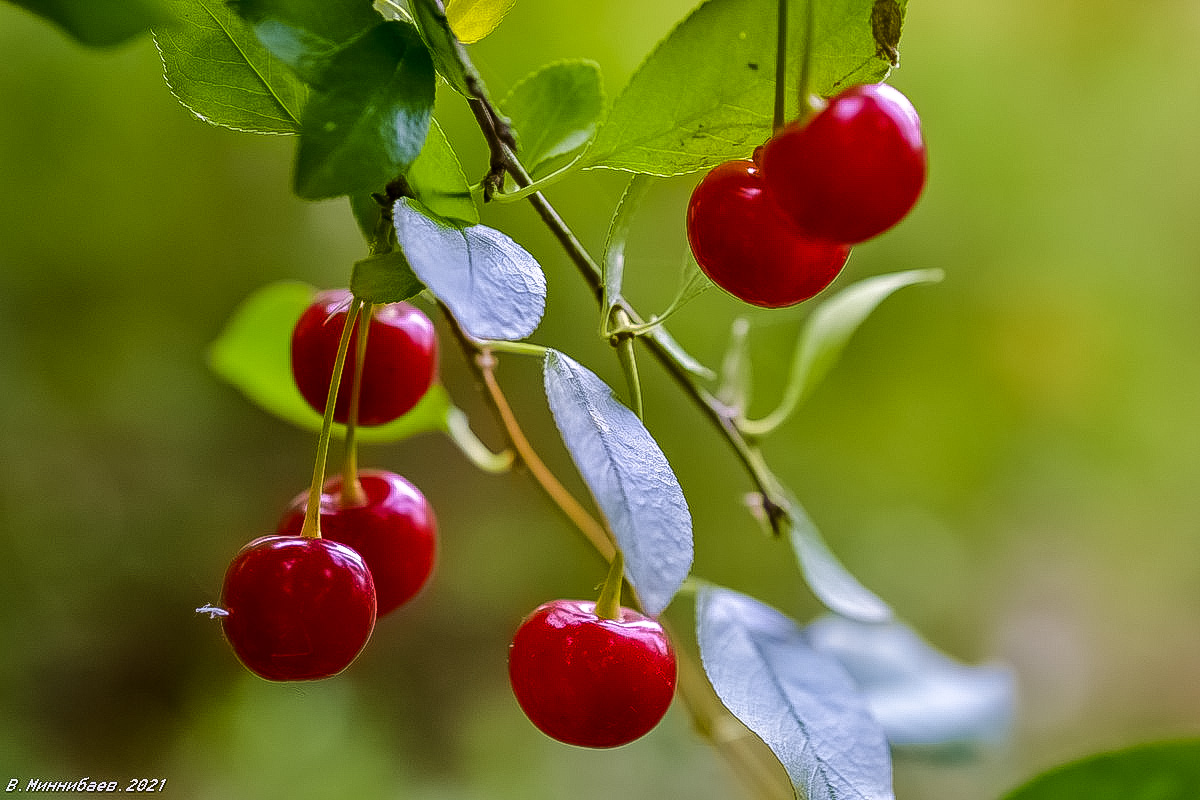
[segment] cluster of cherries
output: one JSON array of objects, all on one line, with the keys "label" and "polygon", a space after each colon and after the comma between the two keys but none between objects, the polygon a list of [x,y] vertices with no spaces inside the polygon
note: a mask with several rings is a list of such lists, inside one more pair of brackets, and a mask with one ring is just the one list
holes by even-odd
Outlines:
[{"label": "cluster of cherries", "polygon": [[[279,681],[322,679],[340,673],[357,657],[372,634],[376,619],[408,602],[425,585],[433,569],[437,546],[434,516],[424,496],[402,476],[382,470],[358,470],[348,481],[344,474],[325,481],[319,501],[319,536],[304,534],[310,494],[303,491],[285,511],[274,534],[254,539],[236,554],[225,575],[220,613],[226,638],[243,664],[262,678]],[[676,681],[675,654],[660,623],[618,604],[613,614],[599,614],[595,602],[559,600],[541,605],[520,623],[509,652],[510,683],[520,706],[536,727],[557,740],[584,747],[615,747],[639,738],[660,722],[672,700]],[[407,302],[372,307],[362,365],[347,357],[334,405],[334,420],[348,422],[357,370],[361,365],[358,394],[358,424],[377,425],[394,420],[414,407],[436,379],[436,335],[429,317]],[[321,292],[297,321],[291,347],[293,376],[301,393],[315,410],[324,411],[352,296],[346,291]],[[356,354],[357,328],[346,349]]]},{"label": "cluster of cherries", "polygon": [[[362,470],[347,481],[337,475],[324,483],[319,501],[320,536],[303,535],[309,491],[302,492],[283,513],[275,534],[259,537],[239,550],[226,572],[222,596],[224,633],[240,660],[254,673],[271,680],[307,680],[329,677],[345,669],[366,645],[377,619],[406,603],[424,586],[434,567],[437,545],[435,517],[423,494],[401,475],[381,470]],[[436,378],[436,334],[430,318],[409,303],[398,303],[373,308],[369,324],[358,408],[360,425],[379,425],[396,419],[415,406]],[[348,291],[320,292],[296,323],[291,344],[292,372],[300,392],[314,409],[324,412],[339,344],[352,299]],[[333,419],[347,423],[357,364],[347,358],[338,389]],[[350,338],[349,352],[356,352],[358,329]]]},{"label": "cluster of cherries", "polygon": [[687,236],[697,263],[712,281],[731,294],[753,305],[771,308],[789,306],[816,295],[833,281],[847,261],[851,246],[877,236],[903,219],[916,203],[926,180],[927,159],[918,115],[906,97],[888,84],[855,85],[832,98],[821,111],[783,127],[755,152],[753,160],[730,161],[715,167],[694,189],[687,212]]}]

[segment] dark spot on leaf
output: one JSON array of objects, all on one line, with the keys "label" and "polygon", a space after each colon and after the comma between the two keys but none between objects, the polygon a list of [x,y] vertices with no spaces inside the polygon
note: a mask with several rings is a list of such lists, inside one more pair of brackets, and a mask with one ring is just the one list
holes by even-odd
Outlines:
[{"label": "dark spot on leaf", "polygon": [[749,62],[747,65],[748,68],[756,72],[759,68],[759,64],[754,62]]},{"label": "dark spot on leaf", "polygon": [[898,66],[899,61],[898,48],[903,19],[903,14],[897,0],[875,0],[872,8],[871,17],[872,32],[876,43],[876,55],[887,59],[893,67]]}]

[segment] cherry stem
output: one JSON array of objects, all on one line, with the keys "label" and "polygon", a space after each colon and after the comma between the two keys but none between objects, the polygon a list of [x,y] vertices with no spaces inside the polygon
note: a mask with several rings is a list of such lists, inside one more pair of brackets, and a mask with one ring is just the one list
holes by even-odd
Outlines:
[{"label": "cherry stem", "polygon": [[[778,0],[777,21],[777,35],[775,89],[773,127],[773,131],[777,132],[785,125],[786,113],[786,91],[788,6],[789,0]],[[812,0],[807,0],[810,6]]]},{"label": "cherry stem", "polygon": [[301,535],[308,538],[321,538],[320,523],[320,504],[324,480],[324,475],[335,408],[342,373],[354,325],[363,304],[362,300],[355,297],[352,302],[344,324],[330,380],[330,384],[319,437],[312,481],[310,488]]},{"label": "cherry stem", "polygon": [[362,506],[366,501],[366,496],[358,476],[358,458],[357,433],[362,384],[366,359],[367,339],[373,314],[371,304],[365,302],[359,316],[355,358],[356,369],[351,386],[351,397],[345,436],[341,494],[339,502],[344,507]]},{"label": "cherry stem", "polygon": [[798,100],[798,119],[802,120],[806,119],[816,111],[810,97],[812,55],[816,15],[815,10],[816,0],[806,0],[806,14],[803,45],[799,77],[797,82]]},{"label": "cherry stem", "polygon": [[600,619],[617,620],[621,619],[621,594],[624,581],[624,560],[621,552],[618,548],[614,553],[598,599],[595,606],[595,613]]}]

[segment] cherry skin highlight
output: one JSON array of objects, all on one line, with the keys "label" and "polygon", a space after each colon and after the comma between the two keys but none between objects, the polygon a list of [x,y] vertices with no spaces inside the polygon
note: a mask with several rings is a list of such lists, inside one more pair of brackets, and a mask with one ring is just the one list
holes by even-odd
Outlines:
[{"label": "cherry skin highlight", "polygon": [[[374,307],[368,337],[359,408],[359,424],[367,426],[384,424],[401,416],[415,406],[435,380],[437,360],[436,334],[433,324],[425,314],[410,304],[402,302]],[[348,290],[329,290],[318,294],[296,323],[291,344],[292,371],[297,387],[312,408],[323,414],[339,342],[352,297]],[[341,423],[347,422],[356,366],[355,360],[358,332],[357,326],[350,342],[336,401],[334,419]]]},{"label": "cherry skin highlight", "polygon": [[808,238],[798,231],[765,192],[760,171],[754,161],[740,160],[724,163],[712,169],[693,191],[687,211],[687,233],[692,252],[702,270],[718,286],[741,300],[761,307],[774,308],[792,305],[814,296],[830,284],[843,267],[849,255],[848,246]]},{"label": "cherry skin highlight", "polygon": [[872,238],[901,221],[914,206],[926,182],[927,156],[917,112],[903,94],[885,83],[852,87],[831,99],[827,107],[807,121],[793,123],[775,134],[762,148],[762,172],[767,191],[801,232],[816,239],[852,244]]},{"label": "cherry skin highlight", "polygon": [[247,544],[236,554],[225,575],[221,604],[228,613],[222,620],[225,636],[244,665],[261,677],[276,681],[311,680],[333,676],[347,667],[364,647],[372,632],[377,612],[373,579],[361,556],[345,545],[330,540],[292,536],[263,536]]},{"label": "cherry skin highlight", "polygon": [[548,736],[568,744],[596,748],[616,747],[636,740],[656,726],[670,706],[676,683],[676,662],[673,650],[661,624],[635,611],[623,607],[617,620],[602,619],[596,615],[594,601],[557,600],[541,605],[525,618],[516,632],[509,651],[510,680],[516,699],[531,722]]},{"label": "cherry skin highlight", "polygon": [[[435,517],[424,495],[401,475],[381,470],[361,470],[358,476],[366,498],[363,504],[346,506],[342,504],[342,476],[333,477],[325,482],[320,503],[320,524],[323,538],[347,545],[361,555],[373,577],[377,600],[377,615],[381,617],[413,598],[426,583],[435,565],[437,545]],[[295,498],[280,520],[277,530],[280,535],[298,535],[302,529],[309,492],[305,491]]]}]

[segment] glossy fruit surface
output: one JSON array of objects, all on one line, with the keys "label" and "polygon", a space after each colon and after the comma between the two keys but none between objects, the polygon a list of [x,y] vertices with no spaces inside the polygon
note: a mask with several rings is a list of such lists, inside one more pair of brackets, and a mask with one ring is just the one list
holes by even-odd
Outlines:
[{"label": "glossy fruit surface", "polygon": [[372,577],[363,559],[349,547],[329,540],[291,536],[264,536],[250,542],[236,554],[225,575],[221,604],[228,613],[222,620],[225,635],[243,664],[261,677],[276,681],[320,679],[339,673],[352,662],[368,640],[375,624],[376,604]]},{"label": "glossy fruit surface", "polygon": [[660,624],[632,610],[622,607],[619,621],[598,618],[593,601],[556,600],[540,606],[524,619],[515,635],[509,651],[510,681],[518,703],[534,725],[551,737],[568,744],[598,748],[614,747],[633,741],[651,730],[663,717],[673,697],[676,681],[675,654]]},{"label": "glossy fruit surface", "polygon": [[832,98],[826,108],[807,121],[790,124],[771,138],[763,147],[761,164],[768,192],[800,230],[811,237],[850,244],[870,239],[898,223],[914,206],[924,186],[927,169],[926,150],[917,113],[904,94],[885,84],[855,86]]},{"label": "glossy fruit surface", "polygon": [[[375,307],[368,336],[359,412],[359,424],[378,425],[397,419],[417,404],[435,380],[437,359],[436,336],[433,324],[423,312],[408,303],[396,303]],[[310,406],[323,414],[339,342],[352,297],[347,289],[320,292],[302,315],[294,328],[291,347],[292,369],[296,385]],[[343,424],[348,420],[352,385],[356,371],[355,356],[358,333],[357,328],[351,339],[335,406],[335,419]]]},{"label": "glossy fruit surface", "polygon": [[748,303],[769,308],[788,306],[810,298],[829,285],[843,267],[849,255],[849,247],[808,238],[797,230],[765,192],[759,169],[752,160],[723,163],[708,173],[692,192],[687,213],[687,234],[693,254],[704,273],[721,288]]},{"label": "glossy fruit surface", "polygon": [[[409,600],[424,586],[433,570],[436,558],[437,542],[435,517],[423,494],[402,476],[382,470],[361,470],[359,479],[366,497],[361,505],[342,506],[342,476],[336,476],[325,482],[320,505],[322,537],[342,543],[359,553],[372,573],[377,599],[377,615],[383,616]],[[280,520],[278,534],[298,535],[302,529],[308,496],[306,491],[296,497]]]}]

